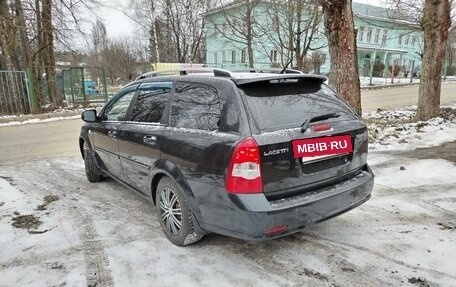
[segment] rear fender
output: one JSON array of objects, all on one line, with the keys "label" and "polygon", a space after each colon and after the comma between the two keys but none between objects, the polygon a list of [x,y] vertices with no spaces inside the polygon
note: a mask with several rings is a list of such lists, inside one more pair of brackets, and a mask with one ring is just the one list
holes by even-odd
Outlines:
[{"label": "rear fender", "polygon": [[194,215],[193,218],[193,225],[197,234],[202,235],[208,233],[200,226],[204,226],[204,223],[201,214],[199,206],[195,198],[194,194],[189,185],[187,181],[178,167],[171,162],[166,160],[159,160],[152,169],[149,177],[150,195],[153,201],[156,206],[155,198],[157,185],[159,181],[163,176],[167,176],[174,180],[181,189]]}]

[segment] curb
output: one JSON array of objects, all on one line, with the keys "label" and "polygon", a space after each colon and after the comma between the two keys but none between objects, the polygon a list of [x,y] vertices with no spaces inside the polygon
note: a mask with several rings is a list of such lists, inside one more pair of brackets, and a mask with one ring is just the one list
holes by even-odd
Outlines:
[{"label": "curb", "polygon": [[37,119],[46,119],[51,118],[68,117],[80,115],[83,112],[78,110],[76,111],[68,111],[60,113],[55,113],[37,114],[33,115],[33,114],[29,115],[11,116],[13,117],[0,118],[0,124],[4,123],[17,122],[23,122],[28,120]]},{"label": "curb", "polygon": [[397,84],[379,85],[367,86],[361,87],[361,91],[365,90],[365,91],[382,89],[393,88],[401,87],[414,86],[419,85],[419,83],[406,83],[402,84]]},{"label": "curb", "polygon": [[[400,83],[394,84],[380,85],[366,86],[362,86],[360,87],[361,91],[365,90],[365,91],[382,89],[391,88],[401,87],[414,86],[419,85],[419,82],[414,82],[416,83]],[[448,79],[440,81],[442,84],[449,83],[456,83],[456,80]]]}]

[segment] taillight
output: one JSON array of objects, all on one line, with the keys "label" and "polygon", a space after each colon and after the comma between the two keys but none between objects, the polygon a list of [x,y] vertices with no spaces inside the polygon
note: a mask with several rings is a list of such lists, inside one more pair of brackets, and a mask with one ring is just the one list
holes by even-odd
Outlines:
[{"label": "taillight", "polygon": [[250,137],[243,140],[235,147],[229,164],[225,181],[225,187],[229,193],[242,194],[262,193],[263,187],[261,172],[260,168],[261,164],[259,148],[256,142],[253,138]]}]

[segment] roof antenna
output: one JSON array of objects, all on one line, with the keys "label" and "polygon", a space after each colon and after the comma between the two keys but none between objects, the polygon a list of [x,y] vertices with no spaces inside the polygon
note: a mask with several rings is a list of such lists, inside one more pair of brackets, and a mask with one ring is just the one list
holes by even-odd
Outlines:
[{"label": "roof antenna", "polygon": [[291,64],[292,60],[292,58],[286,65],[279,73],[280,74],[285,74],[285,72],[289,65]]}]

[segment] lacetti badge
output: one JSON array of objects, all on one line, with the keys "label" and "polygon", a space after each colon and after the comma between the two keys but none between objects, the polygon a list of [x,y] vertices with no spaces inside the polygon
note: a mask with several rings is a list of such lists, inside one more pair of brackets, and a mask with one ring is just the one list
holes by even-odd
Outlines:
[{"label": "lacetti badge", "polygon": [[293,150],[294,158],[311,157],[329,155],[333,155],[349,153],[353,151],[350,135],[345,135],[341,136],[324,137],[307,139],[296,140],[292,141]]},{"label": "lacetti badge", "polygon": [[271,150],[267,152],[264,152],[264,156],[266,157],[267,156],[275,155],[284,154],[289,152],[289,149],[287,148],[283,148],[281,149]]}]

